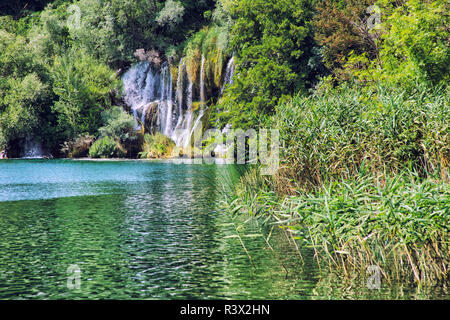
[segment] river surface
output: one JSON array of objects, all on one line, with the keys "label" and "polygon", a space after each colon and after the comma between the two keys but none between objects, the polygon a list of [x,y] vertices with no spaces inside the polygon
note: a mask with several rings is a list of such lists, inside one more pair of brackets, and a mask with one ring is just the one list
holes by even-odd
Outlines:
[{"label": "river surface", "polygon": [[[400,286],[369,290],[363,278],[358,285],[350,285],[330,275],[325,276],[319,271],[309,250],[295,251],[283,232],[275,228],[269,240],[270,248],[266,241],[270,228],[262,228],[255,223],[241,224],[219,209],[224,190],[239,178],[239,170],[235,166],[182,164],[153,161],[83,161],[61,160],[1,160],[0,165],[0,299],[255,299],[428,298],[408,287]],[[445,293],[432,293],[433,298],[445,297]]]}]

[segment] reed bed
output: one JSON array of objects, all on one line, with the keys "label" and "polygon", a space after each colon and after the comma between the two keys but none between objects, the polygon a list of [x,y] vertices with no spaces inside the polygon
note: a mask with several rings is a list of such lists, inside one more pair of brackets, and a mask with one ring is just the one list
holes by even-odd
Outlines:
[{"label": "reed bed", "polygon": [[320,267],[326,266],[348,277],[367,273],[369,267],[377,265],[386,281],[409,280],[421,284],[449,283],[450,253],[449,239],[450,219],[450,195],[449,172],[450,146],[450,114],[448,88],[416,88],[413,93],[389,88],[360,88],[342,87],[336,89],[318,90],[310,97],[295,97],[292,101],[278,107],[273,123],[280,131],[281,144],[281,168],[274,177],[261,177],[256,167],[244,175],[234,194],[227,202],[228,211],[234,214],[246,214],[282,228],[290,233],[298,247],[311,247]]},{"label": "reed bed", "polygon": [[254,181],[250,174],[244,178],[245,182],[236,197],[229,199],[228,208],[235,214],[247,214],[278,226],[288,231],[297,242],[299,247],[310,247],[314,249],[316,259],[320,266],[326,265],[341,272],[345,275],[351,277],[356,273],[365,274],[369,266],[378,266],[386,281],[403,280],[411,280],[421,284],[430,284],[449,281],[450,255],[450,184],[420,178],[416,173],[405,172],[394,177],[386,176],[374,183],[375,178],[370,173],[364,172],[354,179],[337,181],[326,184],[316,191],[281,198],[267,187],[249,190],[249,179]]},{"label": "reed bed", "polygon": [[397,174],[406,168],[416,171],[423,177],[430,175],[440,175],[440,179],[449,181],[450,143],[450,113],[448,88],[443,87],[430,89],[418,87],[412,92],[380,86],[376,88],[341,87],[327,91],[319,90],[309,97],[297,96],[287,103],[279,106],[273,120],[273,125],[280,130],[282,165],[275,180],[277,191],[281,194],[295,194],[299,190],[311,190],[322,185],[326,181],[352,177],[358,174],[362,165],[376,177],[387,173]]}]

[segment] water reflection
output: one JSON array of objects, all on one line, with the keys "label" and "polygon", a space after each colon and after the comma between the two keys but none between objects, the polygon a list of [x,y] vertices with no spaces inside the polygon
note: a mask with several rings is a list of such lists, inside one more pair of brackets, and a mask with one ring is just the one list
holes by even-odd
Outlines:
[{"label": "water reflection", "polygon": [[[251,256],[253,266],[238,239],[227,237],[237,232],[229,216],[217,210],[222,185],[239,177],[237,167],[210,165],[179,165],[155,162],[100,162],[52,161],[12,161],[0,162],[0,180],[4,182],[0,190],[0,299],[20,298],[29,299],[186,299],[230,298],[239,299],[289,299],[351,297],[378,298],[397,296],[408,297],[414,291],[403,289],[404,295],[393,294],[391,289],[372,293],[361,284],[348,292],[348,286],[336,277],[320,275],[309,250],[302,249],[303,263],[281,232],[274,232],[271,240],[272,252],[262,237],[244,239],[246,248]],[[81,268],[81,290],[67,289],[67,268],[75,263]],[[247,233],[261,233],[260,226],[249,223]]]}]

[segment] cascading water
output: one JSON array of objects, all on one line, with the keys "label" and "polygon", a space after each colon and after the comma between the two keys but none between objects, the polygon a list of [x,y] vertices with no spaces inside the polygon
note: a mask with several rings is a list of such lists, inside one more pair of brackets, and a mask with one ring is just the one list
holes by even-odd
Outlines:
[{"label": "cascading water", "polygon": [[[194,116],[192,108],[193,83],[187,78],[185,62],[181,59],[179,69],[175,96],[173,95],[172,78],[169,67],[167,62],[163,63],[159,69],[156,68],[148,62],[141,62],[135,65],[123,75],[122,79],[124,84],[124,101],[130,106],[134,116],[144,125],[149,108],[152,104],[156,104],[158,108],[158,116],[156,130],[172,138],[178,146],[188,146],[190,139],[190,133]],[[184,81],[189,80],[186,97],[184,91]]]},{"label": "cascading water", "polygon": [[[142,109],[150,102],[154,99],[159,88],[157,86],[157,80],[158,74],[153,72],[149,62],[142,62],[137,64],[125,73],[122,78],[125,91],[124,100],[131,108],[131,110],[136,119],[142,119],[145,114]],[[141,117],[138,116],[139,109],[141,112]],[[134,129],[140,129],[137,124]]]},{"label": "cascading water", "polygon": [[[137,63],[133,66],[124,74],[122,78],[124,86],[124,100],[130,107],[135,117],[142,125],[136,125],[136,129],[140,129],[146,122],[148,114],[151,111],[150,117],[157,117],[156,121],[152,121],[152,125],[151,130],[158,131],[173,139],[177,146],[186,147],[189,145],[192,135],[199,126],[205,113],[206,90],[205,89],[205,68],[206,58],[202,56],[200,72],[200,81],[199,85],[200,93],[200,106],[199,110],[193,110],[193,103],[194,85],[187,74],[185,58],[180,60],[178,68],[178,73],[174,95],[172,86],[173,80],[169,65],[166,61],[158,68],[146,61]],[[226,67],[223,83],[220,93],[222,95],[227,85],[233,83],[234,67],[234,58],[231,58]],[[157,113],[155,113],[155,106],[157,106]],[[153,128],[153,122],[156,124]]]},{"label": "cascading water", "polygon": [[28,136],[27,136],[25,140],[24,146],[24,150],[22,158],[27,159],[36,159],[43,158],[46,156],[44,151],[43,150],[42,144],[34,140]]},{"label": "cascading water", "polygon": [[[181,122],[181,127],[177,128],[179,133],[175,136],[172,136],[177,146],[181,146],[185,148],[189,145],[190,139],[191,138],[190,131],[192,127],[193,117],[193,113],[194,112],[190,111],[185,114],[184,121]],[[187,110],[192,110],[193,89],[193,85],[192,81],[188,78],[187,96],[186,101],[186,106]]]},{"label": "cascading water", "polygon": [[233,84],[234,80],[233,79],[235,70],[234,57],[234,55],[229,61],[227,65],[223,83],[221,90],[221,95],[223,95],[227,85],[229,85]]},{"label": "cascading water", "polygon": [[179,128],[183,120],[183,85],[184,81],[183,77],[186,72],[186,65],[184,60],[183,57],[180,61],[178,69],[177,82],[176,93],[176,97],[175,97],[178,108],[177,118],[178,120],[175,127]]},{"label": "cascading water", "polygon": [[[199,126],[205,112],[205,102],[206,98],[205,93],[204,72],[204,68],[206,60],[204,56],[202,55],[201,67],[200,72],[200,108],[199,113],[188,135],[187,134],[188,139],[184,141],[183,146],[183,147],[187,147],[190,141],[190,137],[192,137],[195,132],[195,131]],[[192,104],[192,83],[188,84],[191,86],[189,97]],[[189,124],[188,128],[192,125],[193,117],[191,116],[189,120]]]},{"label": "cascading water", "polygon": [[202,54],[201,66],[200,75],[200,96],[201,106],[203,109],[205,102],[205,93],[204,74],[204,67],[206,59]]}]

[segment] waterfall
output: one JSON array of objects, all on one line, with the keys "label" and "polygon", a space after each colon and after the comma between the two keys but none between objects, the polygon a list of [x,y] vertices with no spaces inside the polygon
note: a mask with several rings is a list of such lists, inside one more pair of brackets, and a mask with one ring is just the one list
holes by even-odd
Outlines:
[{"label": "waterfall", "polygon": [[234,60],[234,55],[229,61],[226,68],[223,84],[221,90],[221,95],[223,95],[227,85],[229,85],[233,84],[234,80],[233,79],[235,69]]},{"label": "waterfall", "polygon": [[204,70],[205,58],[202,54],[201,66],[200,75],[200,96],[201,106],[203,109],[205,102],[205,94],[204,75]]},{"label": "waterfall", "polygon": [[24,150],[22,158],[29,159],[36,159],[43,158],[45,157],[45,153],[43,150],[42,144],[34,140],[28,136],[27,136],[25,140],[24,146]]},{"label": "waterfall", "polygon": [[172,79],[169,68],[168,64],[165,62],[161,69],[161,75],[160,79],[161,83],[160,85],[161,89],[161,95],[158,104],[161,120],[160,118],[161,130],[160,130],[164,135],[170,136],[173,129],[172,126],[172,98]]},{"label": "waterfall", "polygon": [[191,136],[190,134],[190,130],[192,126],[193,118],[193,114],[191,110],[192,109],[193,91],[193,85],[192,80],[188,79],[189,82],[187,91],[186,106],[188,111],[182,126],[180,129],[180,134],[181,135],[174,137],[176,142],[178,142],[177,145],[180,145],[185,148],[188,147],[190,140]]},{"label": "waterfall", "polygon": [[[169,63],[164,62],[158,67],[148,61],[140,62],[132,66],[122,77],[124,88],[124,101],[131,109],[134,115],[143,125],[147,125],[149,121],[151,130],[159,131],[173,140],[177,146],[185,148],[189,146],[192,136],[201,123],[204,115],[207,111],[206,105],[206,89],[205,80],[206,58],[202,54],[199,81],[199,87],[194,86],[187,73],[186,62],[184,58],[179,60],[176,88],[173,88],[173,81]],[[231,57],[226,65],[222,85],[219,89],[222,97],[227,85],[233,84],[235,70],[234,57]],[[200,106],[197,110],[193,110],[194,95],[196,101],[200,100]],[[138,125],[136,129],[142,128]],[[152,113],[148,115],[150,109]],[[200,92],[196,91],[198,87]]]},{"label": "waterfall", "polygon": [[[156,68],[148,62],[140,62],[133,66],[124,74],[122,78],[124,86],[124,101],[131,109],[135,118],[140,120],[143,125],[147,119],[146,116],[150,106],[155,103],[158,105],[158,116],[156,130],[173,139],[178,146],[186,147],[189,145],[195,116],[192,109],[193,95],[193,84],[187,75],[185,60],[181,59],[179,65],[175,94],[173,94],[172,77],[169,64],[165,61],[160,68]],[[201,110],[194,124],[198,126],[199,121],[203,114]],[[203,75],[202,76],[201,94],[204,98],[204,92]],[[202,74],[205,61],[203,57],[202,68]],[[141,129],[138,125],[136,129]]]},{"label": "waterfall", "polygon": [[183,104],[183,75],[185,74],[186,70],[186,65],[184,60],[183,57],[180,61],[178,69],[177,81],[176,90],[176,101],[178,108],[177,112],[178,112],[176,116],[178,120],[175,126],[177,129],[180,127],[183,120],[183,108],[182,110]]}]

